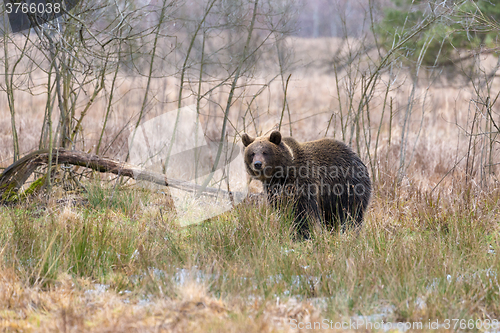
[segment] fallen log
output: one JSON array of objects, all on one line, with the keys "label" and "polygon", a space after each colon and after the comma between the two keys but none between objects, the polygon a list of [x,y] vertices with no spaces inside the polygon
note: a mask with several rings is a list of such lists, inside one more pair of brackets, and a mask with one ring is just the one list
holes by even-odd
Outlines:
[{"label": "fallen log", "polygon": [[[68,150],[61,148],[54,148],[52,151],[52,164],[69,164],[89,168],[96,171],[104,173],[111,173],[120,176],[125,176],[140,181],[145,181],[163,186],[167,186],[185,191],[212,196],[212,197],[224,195],[231,197],[236,196],[240,198],[245,195],[240,192],[231,192],[208,187],[203,188],[202,186],[179,180],[168,178],[163,174],[152,172],[132,164],[118,161],[96,155],[74,150]],[[5,198],[5,194],[9,195],[13,192],[17,193],[31,175],[37,168],[48,164],[49,160],[49,152],[47,148],[30,153],[6,168],[0,176],[0,198]]]}]

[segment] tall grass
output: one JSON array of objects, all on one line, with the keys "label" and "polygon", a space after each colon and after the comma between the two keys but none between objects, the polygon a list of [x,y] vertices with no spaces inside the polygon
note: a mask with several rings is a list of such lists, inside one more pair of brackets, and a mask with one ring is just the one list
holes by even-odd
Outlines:
[{"label": "tall grass", "polygon": [[[189,285],[206,286],[206,294],[234,313],[241,313],[226,325],[235,325],[253,311],[252,298],[261,305],[256,317],[263,321],[265,309],[271,310],[276,299],[284,301],[294,299],[304,302],[320,302],[321,316],[331,319],[385,312],[384,321],[424,321],[451,318],[479,319],[494,318],[500,313],[499,285],[497,274],[500,268],[499,246],[500,242],[497,219],[498,192],[483,196],[472,210],[463,210],[464,199],[445,196],[442,191],[432,196],[420,191],[409,192],[394,199],[376,196],[367,215],[364,227],[360,232],[330,233],[316,229],[313,239],[303,242],[294,242],[290,216],[263,205],[245,203],[226,213],[201,224],[182,228],[176,226],[174,214],[158,203],[165,199],[137,189],[117,190],[97,183],[87,187],[87,204],[83,206],[60,204],[43,207],[27,204],[1,209],[0,228],[2,271],[14,272],[24,287],[37,286],[43,290],[53,290],[61,285],[61,277],[75,281],[87,279],[104,286],[124,302],[155,304],[162,298],[179,299],[179,289]],[[13,295],[3,294],[1,302],[5,302]]]}]

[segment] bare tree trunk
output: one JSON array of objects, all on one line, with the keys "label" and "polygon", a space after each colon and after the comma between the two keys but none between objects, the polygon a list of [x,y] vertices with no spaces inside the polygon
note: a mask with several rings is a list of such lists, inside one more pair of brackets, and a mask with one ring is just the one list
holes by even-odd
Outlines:
[{"label": "bare tree trunk", "polygon": [[11,74],[10,72],[8,48],[9,48],[8,42],[8,38],[4,35],[4,52],[5,60],[4,58],[5,74],[5,78],[6,90],[8,102],[11,118],[12,138],[13,142],[13,150],[14,154],[13,158],[14,162],[18,160],[20,152],[19,149],[19,145],[17,129],[15,119],[15,109],[14,96],[13,77],[16,65],[18,64],[22,57],[22,54],[12,69]]}]

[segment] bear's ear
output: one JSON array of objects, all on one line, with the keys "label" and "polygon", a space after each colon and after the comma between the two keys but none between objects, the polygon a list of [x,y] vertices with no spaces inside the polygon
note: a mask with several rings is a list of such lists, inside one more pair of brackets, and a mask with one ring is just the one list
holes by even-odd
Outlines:
[{"label": "bear's ear", "polygon": [[279,131],[273,131],[270,136],[270,142],[275,143],[273,144],[279,145],[281,142],[281,135]]},{"label": "bear's ear", "polygon": [[242,138],[242,141],[245,147],[246,147],[252,143],[255,139],[250,137],[247,133],[243,134],[241,138]]}]

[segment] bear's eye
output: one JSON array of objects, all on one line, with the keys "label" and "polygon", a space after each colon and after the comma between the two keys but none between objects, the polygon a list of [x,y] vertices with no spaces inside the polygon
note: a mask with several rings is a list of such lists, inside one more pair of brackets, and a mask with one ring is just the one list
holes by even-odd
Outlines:
[{"label": "bear's eye", "polygon": [[265,156],[268,154],[265,150],[262,154]]}]

